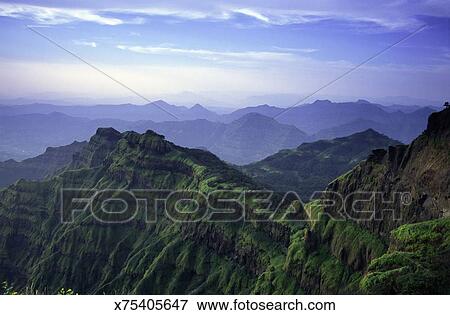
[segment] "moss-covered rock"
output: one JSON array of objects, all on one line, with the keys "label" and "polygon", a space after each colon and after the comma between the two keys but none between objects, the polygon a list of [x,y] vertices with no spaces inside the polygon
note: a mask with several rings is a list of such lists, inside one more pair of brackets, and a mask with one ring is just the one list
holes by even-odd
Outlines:
[{"label": "moss-covered rock", "polygon": [[373,260],[370,264],[367,273],[361,281],[361,287],[365,292],[373,294],[450,294],[450,217],[421,223],[404,225],[391,232],[391,240],[388,252],[382,256]]}]

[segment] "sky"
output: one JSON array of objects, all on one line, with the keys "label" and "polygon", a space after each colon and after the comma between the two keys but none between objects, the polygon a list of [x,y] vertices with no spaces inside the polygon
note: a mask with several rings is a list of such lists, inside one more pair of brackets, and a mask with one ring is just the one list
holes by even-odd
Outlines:
[{"label": "sky", "polygon": [[[123,1],[0,1],[0,98],[36,97],[110,99],[146,103],[128,90],[82,62],[66,51],[33,32],[31,28],[149,99],[170,95],[195,95],[238,106],[237,99],[257,95],[308,95],[370,58],[376,57],[314,95],[311,100],[322,95],[333,95],[337,97],[379,98],[393,96],[438,100],[448,99],[450,80],[450,2],[446,0],[431,0],[413,1],[399,0],[361,1],[357,0],[293,1],[277,0],[255,1]],[[405,38],[400,44],[387,48]]]}]

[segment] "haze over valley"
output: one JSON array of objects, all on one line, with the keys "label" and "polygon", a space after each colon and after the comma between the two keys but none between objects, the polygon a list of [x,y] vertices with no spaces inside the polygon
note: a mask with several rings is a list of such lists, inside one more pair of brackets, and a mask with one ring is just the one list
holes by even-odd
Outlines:
[{"label": "haze over valley", "polygon": [[283,149],[294,148],[304,142],[348,136],[355,133],[371,129],[404,143],[408,143],[424,130],[428,115],[437,109],[434,107],[389,107],[360,100],[356,102],[336,103],[327,100],[314,102],[291,109],[284,114],[285,109],[280,107],[265,105],[243,108],[228,114],[219,114],[205,108],[199,104],[189,107],[171,105],[161,100],[143,106],[128,104],[122,105],[72,106],[60,106],[48,104],[38,104],[7,106],[0,106],[0,130],[4,136],[0,141],[0,158],[4,161],[10,159],[21,160],[41,154],[49,147],[67,145],[75,141],[86,141],[100,127],[112,127],[122,131],[131,130],[142,132],[151,129],[165,136],[167,140],[183,146],[206,149],[214,153],[226,162],[242,165],[260,160]]}]

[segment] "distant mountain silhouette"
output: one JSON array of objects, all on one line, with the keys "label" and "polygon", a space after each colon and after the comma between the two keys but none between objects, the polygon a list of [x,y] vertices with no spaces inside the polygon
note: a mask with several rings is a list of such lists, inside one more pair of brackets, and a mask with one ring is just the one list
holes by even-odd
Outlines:
[{"label": "distant mountain silhouette", "polygon": [[266,116],[254,113],[250,113],[227,125],[222,135],[219,139],[209,150],[225,160],[237,164],[246,164],[266,157],[284,148],[292,148],[309,139],[306,134],[293,126],[281,124],[275,120]]},{"label": "distant mountain silhouette", "polygon": [[[305,141],[306,134],[290,135],[282,125],[294,126],[310,135],[308,140],[329,139],[346,136],[371,128],[401,142],[408,143],[425,129],[427,118],[434,108],[421,108],[417,110],[409,105],[408,110],[397,110],[396,106],[388,107],[362,100],[356,102],[336,103],[326,100],[321,100],[289,109],[266,105],[242,108],[229,114],[219,115],[197,104],[190,108],[182,106],[175,106],[160,100],[143,106],[133,105],[59,106],[48,104],[39,104],[8,106],[0,106],[0,130],[3,136],[0,140],[0,161],[12,158],[19,160],[41,154],[47,147],[65,145],[75,141],[85,140],[100,127],[113,127],[120,131],[133,130],[141,132],[151,129],[158,131],[177,144],[190,147],[201,147],[208,148],[226,161],[239,164],[252,162],[274,153],[283,148],[291,148]],[[252,113],[269,117],[266,127],[256,121],[256,117],[235,123],[245,116]],[[243,125],[250,122],[255,123],[246,129]],[[270,141],[267,145],[262,145],[262,140]],[[167,112],[175,114],[179,119],[172,117]],[[251,134],[251,141],[244,138]],[[283,139],[285,136],[296,140]],[[273,136],[269,134],[278,129]]]},{"label": "distant mountain silhouette", "polygon": [[189,117],[193,117],[190,119],[206,119],[211,121],[215,121],[218,120],[219,115],[207,109],[201,105],[200,104],[196,104],[188,110]]},{"label": "distant mountain silhouette", "polygon": [[428,116],[437,108],[422,107],[418,109],[408,107],[409,110],[400,111],[397,107],[389,107],[371,103],[365,100],[359,100],[356,102],[334,103],[328,100],[318,100],[313,103],[297,106],[287,110],[282,108],[266,105],[245,108],[221,117],[226,121],[237,119],[250,112],[262,114],[271,117],[282,123],[295,126],[306,133],[315,135],[317,139],[325,138],[328,139],[348,135],[371,128],[392,138],[404,142],[409,142],[416,137],[425,129]]},{"label": "distant mountain silhouette", "polygon": [[247,107],[240,109],[237,110],[229,114],[223,115],[222,114],[221,120],[226,122],[230,122],[239,119],[245,115],[249,114],[250,113],[255,113],[263,115],[270,117],[274,117],[283,111],[284,109],[278,107],[266,105],[262,105],[251,107]]},{"label": "distant mountain silhouette", "polygon": [[256,161],[268,156],[282,149],[295,147],[307,140],[308,136],[303,132],[293,126],[285,125],[280,123],[273,119],[266,116],[254,113],[250,113],[228,124],[213,122],[202,120],[175,122],[163,122],[159,123],[147,122],[143,122],[137,125],[133,130],[140,132],[151,129],[166,136],[166,139],[180,145],[193,148],[200,147],[206,148],[213,153],[222,159],[228,162],[241,165]]},{"label": "distant mountain silhouette", "polygon": [[48,147],[52,147],[66,145],[76,141],[82,141],[86,140],[100,127],[105,127],[114,126],[121,129],[126,129],[131,128],[132,123],[126,121],[107,119],[91,120],[86,118],[74,117],[59,113],[51,113],[49,114],[29,114],[14,116],[0,116],[0,151],[3,151],[4,160],[11,159],[21,160],[42,154]]},{"label": "distant mountain silhouette", "polygon": [[405,143],[411,142],[422,131],[426,128],[427,122],[427,118],[434,110],[430,108],[421,108],[415,111],[407,113],[400,112],[398,111],[390,113],[390,117],[387,118],[386,121],[375,121],[368,117],[368,119],[359,119],[337,126],[321,130],[313,136],[318,139],[332,139],[332,138],[345,136],[371,128],[392,138]]},{"label": "distant mountain silhouette", "polygon": [[144,132],[147,130],[153,130],[165,136],[167,140],[171,141],[179,145],[192,148],[200,147],[207,148],[211,147],[222,135],[226,127],[226,124],[211,121],[204,119],[199,119],[197,120],[175,121],[163,122],[143,121],[135,123],[131,128],[138,132]]},{"label": "distant mountain silhouette", "polygon": [[[385,111],[376,104],[369,103],[365,101],[341,103],[333,103],[327,100],[323,100],[293,108],[277,117],[277,120],[281,122],[294,125],[308,133],[312,134],[317,133],[321,130],[339,126],[357,120],[364,119],[373,121],[378,123],[394,125],[401,124],[416,124],[416,118],[413,114],[406,114],[400,111],[389,113]],[[417,133],[413,136],[417,136],[425,128],[427,119],[432,110],[423,111]]]},{"label": "distant mountain silhouette", "polygon": [[[206,148],[228,162],[238,164],[245,164],[259,160],[282,149],[295,147],[304,142],[308,138],[306,134],[292,126],[285,125],[265,116],[257,114],[249,114],[229,124],[214,122],[204,119],[180,121],[157,122],[149,121],[127,121],[116,119],[101,119],[91,120],[86,118],[74,117],[59,113],[49,114],[29,114],[14,116],[0,116],[0,130],[3,136],[0,140],[0,147],[4,154],[4,159],[31,157],[41,154],[47,147],[65,145],[74,141],[84,141],[100,127],[112,127],[121,131],[132,131],[144,132],[148,130],[154,130],[162,134],[169,140],[176,144],[192,148],[202,147]],[[197,110],[204,111],[197,106]]]},{"label": "distant mountain silhouette", "polygon": [[33,180],[41,180],[48,176],[53,175],[58,170],[71,163],[74,155],[82,150],[86,146],[87,142],[75,142],[69,145],[55,148],[49,147],[42,155],[19,162],[13,160],[9,160],[4,162],[0,162],[0,188],[1,188],[14,183],[20,179]]},{"label": "distant mountain silhouette", "polygon": [[417,106],[409,105],[411,106],[405,105],[394,105],[386,106],[380,105],[380,108],[387,112],[394,112],[399,111],[405,113],[411,113],[424,108],[430,108],[434,111],[436,111],[440,110],[440,108],[435,106],[426,106],[428,107]]},{"label": "distant mountain silhouette", "polygon": [[391,145],[397,145],[401,143],[391,139],[371,129],[350,136],[331,140],[322,140],[310,143],[304,143],[295,149],[287,150],[283,150],[258,162],[241,167],[242,171],[251,177],[256,181],[270,188],[280,192],[293,191],[297,192],[303,200],[309,200],[313,191],[320,191],[324,190],[330,181],[340,175],[348,171],[367,156],[373,149],[382,148],[386,148]]},{"label": "distant mountain silhouette", "polygon": [[123,104],[119,105],[104,105],[82,106],[60,106],[48,104],[38,104],[7,106],[0,106],[0,116],[11,115],[20,115],[33,113],[46,114],[54,112],[58,112],[75,117],[82,117],[92,119],[118,119],[132,121],[144,120],[161,121],[183,120],[202,119],[216,120],[218,115],[198,104],[191,108],[183,106],[177,106],[169,104],[160,100],[144,105]]}]

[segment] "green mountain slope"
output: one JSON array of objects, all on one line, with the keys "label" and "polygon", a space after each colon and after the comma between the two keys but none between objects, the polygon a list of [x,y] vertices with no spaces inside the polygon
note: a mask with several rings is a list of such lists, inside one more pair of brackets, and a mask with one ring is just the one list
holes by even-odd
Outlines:
[{"label": "green mountain slope", "polygon": [[[387,187],[403,188],[402,183],[407,183],[412,190],[410,206],[395,205],[404,216],[394,223],[389,219],[361,221],[357,220],[335,221],[330,216],[339,209],[323,206],[320,199],[303,207],[297,202],[292,204],[302,221],[271,220],[267,222],[242,221],[222,223],[202,220],[185,223],[175,222],[158,212],[156,223],[144,224],[144,212],[139,212],[133,220],[120,224],[99,223],[89,211],[77,212],[72,223],[61,224],[60,188],[183,189],[197,189],[205,193],[218,189],[240,191],[260,188],[250,178],[231,168],[208,152],[178,147],[151,131],[141,135],[133,132],[120,133],[112,129],[100,129],[65,171],[44,182],[21,181],[0,192],[0,278],[7,280],[20,290],[26,287],[44,293],[55,293],[61,287],[72,288],[79,293],[115,293],[166,294],[187,293],[209,294],[244,293],[267,294],[393,293],[449,293],[449,213],[436,210],[448,209],[448,166],[450,110],[431,115],[427,131],[409,146],[391,148],[392,153],[377,151],[349,173],[330,184],[331,191],[353,192],[361,188],[376,189]],[[98,214],[99,206],[94,206],[93,213]]]},{"label": "green mountain slope", "polygon": [[[359,205],[350,213],[360,227],[389,245],[386,253],[368,263],[368,268],[360,285],[365,292],[390,294],[395,293],[411,294],[419,292],[427,294],[436,293],[450,293],[450,108],[430,115],[426,131],[409,145],[391,147],[387,150],[375,150],[367,160],[361,163],[349,173],[333,181],[327,189],[350,197],[345,202],[351,205],[355,200],[351,193],[357,191],[375,191],[382,192],[382,198],[375,199],[374,204]],[[407,198],[392,206],[394,192],[407,192]],[[337,207],[330,207],[326,210],[333,214],[337,211]],[[373,215],[370,220],[364,219],[368,213]],[[381,210],[388,209],[387,213]]]},{"label": "green mountain slope", "polygon": [[[112,129],[100,129],[80,155],[75,158],[69,170],[50,180],[42,183],[21,181],[0,193],[0,224],[1,229],[0,276],[21,286],[25,285],[44,292],[54,292],[60,286],[71,287],[79,293],[126,292],[147,293],[216,292],[250,292],[251,286],[247,284],[263,267],[255,255],[257,245],[247,244],[243,233],[242,239],[236,236],[237,231],[246,229],[240,224],[221,225],[197,224],[176,224],[163,217],[155,224],[146,225],[140,220],[122,224],[103,224],[94,219],[90,213],[84,212],[77,216],[74,224],[60,224],[59,189],[63,187],[78,188],[120,188],[199,189],[206,192],[217,188],[241,190],[256,186],[251,180],[222,162],[212,154],[201,150],[184,149],[167,142],[160,136],[152,132],[141,135],[131,132],[122,134]],[[258,246],[268,248],[268,238]]]},{"label": "green mountain slope", "polygon": [[342,174],[352,169],[357,163],[366,158],[369,153],[374,149],[397,145],[400,143],[370,129],[363,132],[357,133],[350,136],[331,140],[323,140],[311,143],[304,143],[295,149],[289,150],[283,150],[261,161],[244,166],[240,169],[249,176],[269,188],[279,192],[294,191],[298,193],[303,200],[309,200],[313,191],[320,191],[324,190],[330,181]]}]

